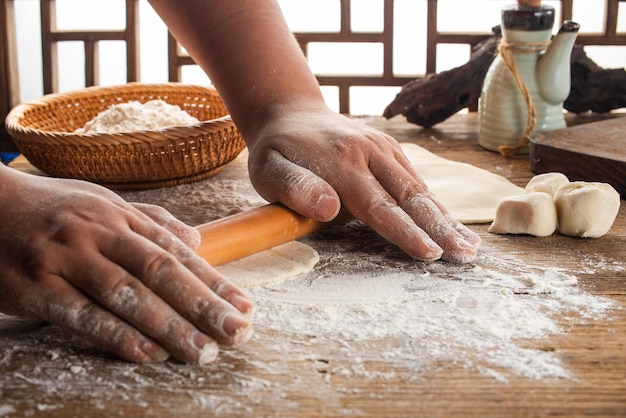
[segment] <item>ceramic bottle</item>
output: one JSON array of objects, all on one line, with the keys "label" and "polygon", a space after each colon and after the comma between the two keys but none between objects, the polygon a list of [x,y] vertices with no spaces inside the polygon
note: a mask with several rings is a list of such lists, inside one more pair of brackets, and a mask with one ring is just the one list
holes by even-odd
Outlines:
[{"label": "ceramic bottle", "polygon": [[[565,127],[563,103],[568,96],[571,86],[570,67],[571,52],[580,26],[576,22],[565,21],[557,34],[550,42],[555,16],[554,7],[543,5],[537,7],[529,6],[511,5],[503,8],[501,15],[502,42],[500,46],[500,52],[491,65],[484,79],[479,108],[479,144],[485,148],[503,153],[503,149],[513,149],[513,153],[521,153],[528,152],[527,143],[520,143],[528,127],[534,122],[530,135],[553,130]],[[505,52],[514,66],[514,70],[508,67],[502,57]],[[520,79],[530,97],[530,103],[524,95],[523,88],[519,84]],[[512,71],[517,71],[517,81]]]}]

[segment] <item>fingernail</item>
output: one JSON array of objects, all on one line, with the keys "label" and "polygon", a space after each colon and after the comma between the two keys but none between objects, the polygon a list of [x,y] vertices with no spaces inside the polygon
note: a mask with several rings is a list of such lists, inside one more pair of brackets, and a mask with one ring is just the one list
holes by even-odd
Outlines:
[{"label": "fingernail", "polygon": [[469,242],[464,240],[459,239],[455,241],[457,248],[450,254],[445,254],[443,258],[447,261],[458,263],[468,263],[472,261],[476,258],[478,251],[478,247]]},{"label": "fingernail", "polygon": [[238,310],[243,314],[249,314],[253,310],[254,304],[245,296],[239,294],[235,294],[230,297],[230,303]]},{"label": "fingernail", "polygon": [[330,221],[336,217],[339,211],[340,207],[337,203],[337,199],[333,196],[326,194],[322,194],[318,199],[317,204],[314,206],[313,211],[320,221],[325,222]]},{"label": "fingernail", "polygon": [[248,340],[251,336],[251,325],[248,319],[240,315],[232,314],[230,313],[225,316],[223,323],[223,329],[225,333],[233,339],[233,344],[240,344]]},{"label": "fingernail", "polygon": [[163,362],[169,358],[171,354],[167,350],[155,344],[151,343],[141,343],[140,350],[153,361],[158,362]]},{"label": "fingernail", "polygon": [[217,358],[219,351],[219,347],[217,343],[212,339],[205,335],[199,332],[195,332],[192,337],[193,348],[197,350],[197,361],[199,365],[204,365],[213,362]]},{"label": "fingernail", "polygon": [[477,254],[479,245],[471,242],[465,239],[464,239],[456,241],[460,250],[464,252],[472,255],[476,255]]},{"label": "fingernail", "polygon": [[211,344],[206,344],[201,348],[200,353],[198,360],[198,365],[205,365],[213,362],[217,358],[219,351],[219,347],[214,343],[209,343]]},{"label": "fingernail", "polygon": [[432,260],[438,260],[442,256],[444,252],[442,248],[433,240],[429,238],[425,238],[422,243],[427,247],[427,251],[424,255],[424,259],[427,261]]},{"label": "fingernail", "polygon": [[170,353],[166,350],[163,348],[159,348],[161,349],[156,350],[153,355],[152,357],[155,361],[159,362],[163,362],[167,360],[170,356]]},{"label": "fingernail", "polygon": [[457,253],[449,255],[447,254],[442,257],[445,261],[456,263],[463,264],[469,263],[476,259],[477,255],[476,253]]},{"label": "fingernail", "polygon": [[443,250],[439,247],[430,247],[428,252],[425,254],[424,259],[427,261],[432,261],[440,259],[443,254]]}]

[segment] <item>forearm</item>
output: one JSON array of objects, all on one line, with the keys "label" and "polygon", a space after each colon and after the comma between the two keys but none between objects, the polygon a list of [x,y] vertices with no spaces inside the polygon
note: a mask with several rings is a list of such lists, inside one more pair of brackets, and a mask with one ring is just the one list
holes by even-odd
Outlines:
[{"label": "forearm", "polygon": [[323,106],[323,100],[317,83],[298,45],[285,22],[278,4],[272,0],[187,0],[176,2],[169,0],[149,0],[152,5],[166,23],[173,34],[201,67],[205,70],[220,93],[233,118],[245,137],[255,130],[256,121],[265,119],[266,114],[284,106]]}]

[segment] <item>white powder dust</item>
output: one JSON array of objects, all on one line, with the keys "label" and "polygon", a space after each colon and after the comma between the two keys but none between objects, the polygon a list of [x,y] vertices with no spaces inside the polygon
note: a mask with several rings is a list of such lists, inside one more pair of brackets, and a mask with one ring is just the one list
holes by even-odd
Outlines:
[{"label": "white powder dust", "polygon": [[[625,272],[626,262],[590,254],[575,254],[580,261],[576,271],[528,265],[513,254],[503,254],[487,239],[475,264],[418,263],[356,221],[327,230],[303,240],[321,255],[316,269],[284,283],[247,289],[256,306],[254,319],[255,335],[245,346],[222,350],[216,362],[200,367],[171,361],[160,364],[140,365],[123,362],[98,348],[55,327],[23,324],[8,326],[0,314],[0,372],[4,377],[0,412],[56,410],[77,399],[95,411],[105,411],[112,402],[122,402],[140,411],[169,411],[178,415],[196,415],[202,411],[213,416],[254,416],[256,405],[279,405],[284,410],[297,409],[304,393],[323,402],[346,405],[368,387],[390,392],[405,382],[425,382],[440,371],[463,368],[503,385],[514,379],[551,380],[576,379],[559,345],[559,338],[571,338],[567,332],[581,325],[592,324],[602,332],[611,332],[611,318],[621,306],[609,298],[590,294],[579,283],[579,277],[591,277],[594,273]],[[192,226],[265,203],[245,178],[245,159],[243,155],[212,179],[171,189],[122,193],[129,200],[161,205]],[[357,405],[337,413],[344,416],[363,416]],[[37,397],[10,397],[14,394],[37,393]]]},{"label": "white powder dust", "polygon": [[111,106],[86,123],[84,127],[76,129],[74,133],[83,134],[131,132],[146,130],[159,130],[171,127],[182,126],[189,126],[200,123],[200,121],[183,110],[177,105],[169,104],[162,100],[156,99],[147,102],[143,104],[137,101],[132,101]]},{"label": "white powder dust", "polygon": [[[323,400],[349,398],[357,393],[363,382],[380,387],[406,382],[425,382],[440,369],[466,368],[503,384],[514,378],[541,379],[577,379],[563,360],[557,343],[550,342],[555,335],[566,335],[570,326],[601,321],[609,328],[611,310],[620,308],[610,299],[585,293],[574,274],[552,267],[544,268],[527,265],[511,256],[504,259],[487,246],[473,265],[411,262],[382,239],[368,247],[359,247],[351,234],[363,235],[363,227],[351,225],[324,232],[324,239],[306,239],[322,256],[317,269],[280,284],[246,289],[256,304],[254,338],[241,348],[222,350],[216,362],[202,367],[171,362],[139,366],[110,358],[101,350],[54,327],[0,328],[0,370],[4,377],[4,393],[38,391],[30,410],[34,411],[59,408],[59,399],[79,399],[98,411],[115,401],[141,409],[157,408],[181,413],[210,412],[212,416],[254,416],[254,404],[299,408],[298,401],[289,394],[305,393]],[[604,260],[600,263],[622,270],[624,264],[617,260]],[[598,262],[591,260],[582,267],[587,275]],[[344,411],[344,416],[359,415],[359,409]],[[4,408],[13,408],[11,398],[3,399]],[[372,237],[366,235],[362,242],[369,242]],[[25,356],[37,361],[24,362]]]},{"label": "white powder dust", "polygon": [[[559,358],[558,350],[544,350],[542,344],[552,335],[563,333],[563,323],[605,320],[614,303],[609,299],[589,294],[580,289],[575,273],[553,268],[528,265],[512,256],[505,258],[486,242],[478,259],[474,264],[458,265],[443,262],[423,263],[413,261],[358,222],[346,226],[333,228],[303,241],[319,252],[321,260],[315,270],[289,281],[269,286],[246,289],[256,304],[255,326],[264,346],[272,347],[277,352],[294,351],[293,342],[298,341],[297,347],[331,346],[353,359],[374,351],[371,347],[385,346],[385,363],[393,374],[398,366],[405,374],[421,375],[431,369],[429,364],[445,361],[473,368],[484,374],[504,381],[515,375],[534,379],[574,377]],[[243,153],[230,167],[210,181],[176,189],[166,195],[149,191],[128,193],[125,198],[163,205],[180,218],[193,225],[218,217],[263,204],[247,179],[243,178],[246,157]],[[626,264],[618,260],[596,260],[590,257],[580,264],[581,274],[591,274],[598,269],[623,270]],[[262,338],[265,332],[290,335],[290,338]],[[242,354],[243,361],[253,361],[246,354]],[[259,359],[266,365],[273,363],[268,359]],[[224,206],[224,202],[236,203],[234,207]],[[314,351],[301,355],[315,357]],[[171,196],[165,201],[161,195]]]},{"label": "white powder dust", "polygon": [[[300,276],[291,281],[266,287],[252,288],[250,292],[257,305],[256,321],[265,328],[330,344],[338,340],[342,342],[336,348],[355,359],[373,353],[382,353],[389,373],[417,377],[430,370],[429,365],[444,361],[475,369],[486,375],[505,381],[514,375],[534,379],[573,377],[556,352],[544,350],[542,345],[551,335],[563,333],[562,323],[603,319],[614,304],[610,299],[590,295],[580,290],[575,276],[557,268],[538,268],[513,260],[502,260],[484,252],[474,265],[462,266],[443,263],[385,266],[384,256],[379,258],[371,254],[349,270],[343,264],[353,262],[337,254],[318,272]],[[334,372],[347,372],[340,368]]]}]

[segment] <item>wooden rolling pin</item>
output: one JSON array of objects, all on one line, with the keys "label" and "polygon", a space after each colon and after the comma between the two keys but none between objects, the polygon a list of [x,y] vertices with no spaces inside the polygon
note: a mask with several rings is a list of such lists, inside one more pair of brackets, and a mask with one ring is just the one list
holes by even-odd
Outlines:
[{"label": "wooden rolling pin", "polygon": [[195,251],[213,266],[217,266],[297,239],[318,231],[327,227],[345,222],[351,218],[350,214],[342,210],[335,220],[328,222],[316,222],[293,211],[280,204],[274,203],[213,221],[197,226],[202,238],[201,246]]}]

